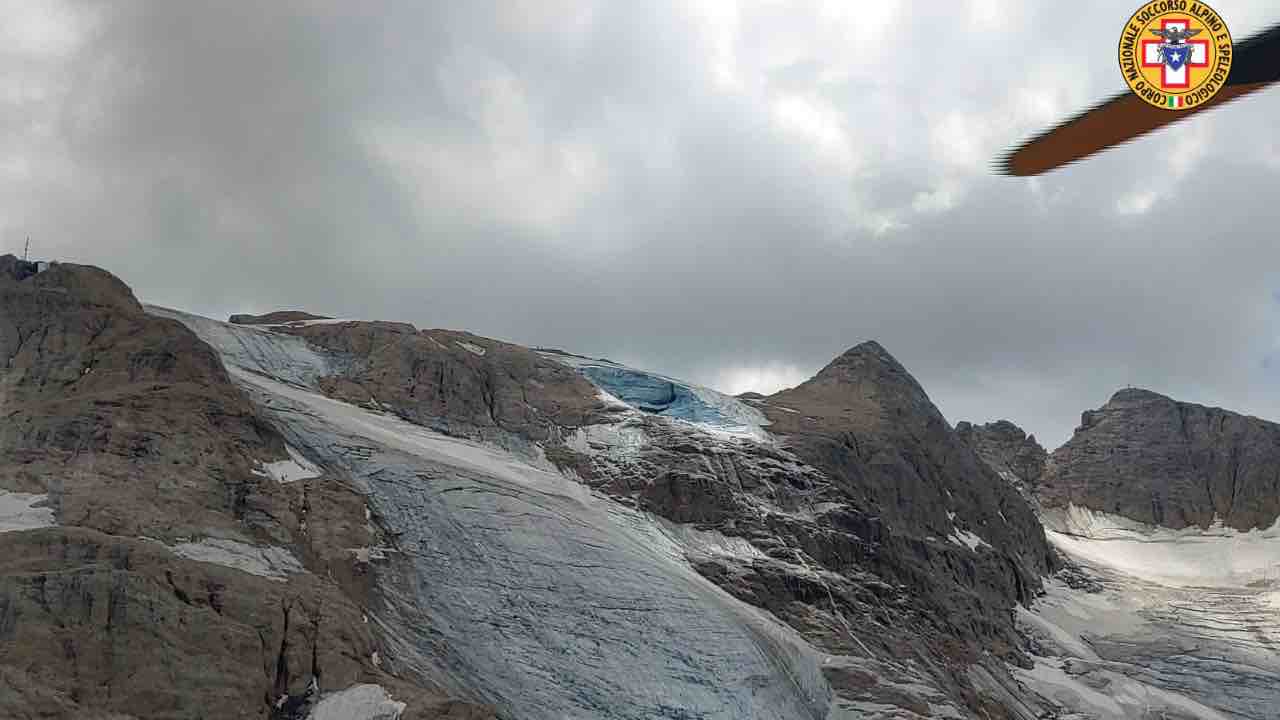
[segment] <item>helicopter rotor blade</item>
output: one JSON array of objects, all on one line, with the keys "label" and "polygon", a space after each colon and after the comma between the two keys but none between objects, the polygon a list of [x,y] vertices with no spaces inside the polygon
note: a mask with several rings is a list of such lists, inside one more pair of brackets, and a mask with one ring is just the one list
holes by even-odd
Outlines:
[{"label": "helicopter rotor blade", "polygon": [[1127,90],[1100,103],[1012,149],[996,160],[994,169],[999,173],[1015,176],[1035,176],[1084,159],[1104,150],[1131,141],[1159,128],[1209,110],[1280,81],[1280,25],[1276,25],[1235,45],[1231,73],[1226,84],[1210,101],[1190,110],[1175,112],[1154,108]]}]

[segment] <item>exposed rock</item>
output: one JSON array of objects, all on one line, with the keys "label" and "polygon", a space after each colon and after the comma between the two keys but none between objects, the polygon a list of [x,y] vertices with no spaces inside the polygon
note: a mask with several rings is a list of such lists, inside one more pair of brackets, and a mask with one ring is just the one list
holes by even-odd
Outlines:
[{"label": "exposed rock", "polygon": [[322,320],[328,320],[332,318],[295,310],[282,310],[260,315],[240,314],[230,315],[229,323],[244,325],[265,325]]},{"label": "exposed rock", "polygon": [[1143,522],[1178,529],[1193,526],[1207,528],[1217,519],[1236,530],[1271,527],[1280,515],[1280,425],[1216,408],[1181,402],[1147,390],[1127,389],[1116,392],[1104,407],[1085,413],[1071,440],[1052,454],[1045,473],[1035,492],[1046,508],[1073,504]]},{"label": "exposed rock", "polygon": [[542,443],[556,436],[559,428],[574,428],[600,421],[609,415],[594,386],[576,372],[527,348],[462,332],[443,330],[418,330],[408,323],[352,322],[280,329],[339,356],[340,373],[319,379],[325,394],[359,405],[369,405],[390,410],[409,420],[453,435],[474,436],[506,444],[518,439]]},{"label": "exposed rock", "polygon": [[369,569],[354,562],[346,548],[376,543],[378,530],[367,522],[364,498],[329,472],[282,485],[260,468],[289,459],[283,439],[232,381],[214,350],[177,321],[147,315],[126,285],[101,269],[64,263],[32,276],[11,256],[0,257],[0,496],[15,501],[0,532],[0,717],[205,718],[281,717],[279,699],[305,695],[312,684],[325,692],[373,681],[435,706],[448,699],[425,679],[397,680],[370,661],[380,642],[362,616],[369,601]]},{"label": "exposed rock", "polygon": [[0,275],[0,428],[0,488],[49,494],[59,520],[112,533],[169,538],[238,527],[244,521],[270,534],[266,519],[279,503],[273,486],[252,473],[256,462],[285,456],[280,436],[260,419],[246,398],[231,383],[216,354],[179,323],[146,315],[126,285],[100,269],[63,263],[20,282]]},{"label": "exposed rock", "polygon": [[[373,639],[360,622],[358,608],[313,576],[302,574],[286,585],[214,565],[183,560],[155,542],[117,537],[75,527],[0,534],[0,616],[11,620],[0,624],[0,664],[67,702],[69,711],[109,711],[135,717],[266,717],[271,700],[292,688],[300,691],[317,668],[336,686],[353,683],[368,673],[355,659],[372,651]],[[45,717],[40,707],[9,706],[0,696],[0,715],[7,717]]]},{"label": "exposed rock", "polygon": [[[1022,580],[1032,589],[1050,563],[1044,536],[1030,507],[957,436],[914,378],[878,343],[869,342],[850,349],[801,386],[772,395],[761,407],[772,422],[769,430],[784,437],[789,448],[824,472],[861,507],[883,517],[902,533],[918,536],[950,534],[957,518],[990,544],[1009,552]],[[1013,591],[1005,597],[1018,598]]]},{"label": "exposed rock", "polygon": [[957,435],[977,453],[979,457],[1003,478],[1023,491],[1038,480],[1043,473],[1048,459],[1048,453],[1036,440],[1034,435],[1029,435],[1009,420],[1002,420],[983,425],[961,422],[956,425]]}]

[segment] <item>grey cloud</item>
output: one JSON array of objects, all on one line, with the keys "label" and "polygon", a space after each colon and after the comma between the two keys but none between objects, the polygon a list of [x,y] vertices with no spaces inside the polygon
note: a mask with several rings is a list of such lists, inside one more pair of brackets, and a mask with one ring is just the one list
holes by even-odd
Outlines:
[{"label": "grey cloud", "polygon": [[[1054,446],[1066,438],[1081,412],[1127,383],[1280,419],[1273,395],[1277,328],[1273,189],[1280,158],[1270,127],[1280,96],[1265,95],[1037,181],[991,177],[984,163],[1001,148],[1119,87],[1111,54],[1122,18],[1110,3],[1085,4],[1064,21],[1059,3],[1000,3],[984,18],[964,4],[875,3],[894,12],[821,18],[809,3],[742,5],[736,14],[704,12],[687,3],[447,2],[363,4],[299,2],[266,5],[173,2],[75,6],[90,20],[77,52],[67,58],[0,57],[34,84],[61,89],[33,102],[0,104],[0,127],[50,127],[40,142],[1,144],[4,154],[42,169],[33,179],[0,174],[0,195],[15,211],[0,225],[9,246],[28,230],[58,257],[102,264],[123,276],[146,299],[215,315],[295,306],[332,314],[399,319],[606,356],[716,385],[760,368],[791,382],[860,340],[878,338],[915,373],[950,420],[1012,418]],[[1255,27],[1266,19],[1265,3],[1218,3],[1218,10]]]}]

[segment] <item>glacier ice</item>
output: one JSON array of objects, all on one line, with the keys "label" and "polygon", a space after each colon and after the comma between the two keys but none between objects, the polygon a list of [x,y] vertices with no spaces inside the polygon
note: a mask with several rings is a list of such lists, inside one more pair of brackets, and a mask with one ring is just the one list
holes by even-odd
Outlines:
[{"label": "glacier ice", "polygon": [[610,397],[640,411],[691,423],[719,434],[765,440],[768,436],[763,429],[769,422],[759,410],[729,395],[671,378],[604,360],[595,360],[565,353],[547,351],[543,356],[573,367]]},{"label": "glacier ice", "polygon": [[1046,650],[1033,670],[1014,672],[1029,687],[1091,717],[1144,719],[1156,717],[1220,720],[1224,718],[1271,719],[1280,701],[1280,622],[1280,535],[1275,528],[1242,532],[1227,528],[1173,530],[1146,525],[1124,518],[1073,506],[1045,511],[1046,535],[1097,585],[1092,591],[1049,579],[1032,612],[1019,612],[1018,623]]}]

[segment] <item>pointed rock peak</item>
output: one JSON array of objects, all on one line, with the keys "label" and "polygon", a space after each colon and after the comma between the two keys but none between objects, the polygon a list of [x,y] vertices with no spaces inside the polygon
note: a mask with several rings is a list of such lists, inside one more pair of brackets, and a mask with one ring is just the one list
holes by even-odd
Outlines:
[{"label": "pointed rock peak", "polygon": [[861,372],[891,371],[906,373],[905,368],[880,344],[873,339],[854,346],[833,360],[817,374],[815,378],[834,375],[838,376]]},{"label": "pointed rock peak", "polygon": [[855,362],[876,361],[892,365],[899,365],[898,361],[878,342],[874,340],[869,340],[854,346],[847,350],[833,361],[832,365]]},{"label": "pointed rock peak", "polygon": [[786,418],[770,418],[780,430],[797,417],[826,418],[837,426],[848,428],[851,424],[872,425],[891,420],[890,424],[903,427],[937,422],[946,425],[940,413],[930,400],[923,388],[899,362],[878,342],[866,342],[852,348],[835,359],[813,377],[797,387],[781,391],[768,398],[767,404],[799,411],[797,416],[782,411]]},{"label": "pointed rock peak", "polygon": [[853,347],[836,358],[814,376],[809,382],[851,384],[870,382],[880,386],[907,386],[914,392],[924,395],[924,390],[900,362],[876,341],[867,341]]}]

